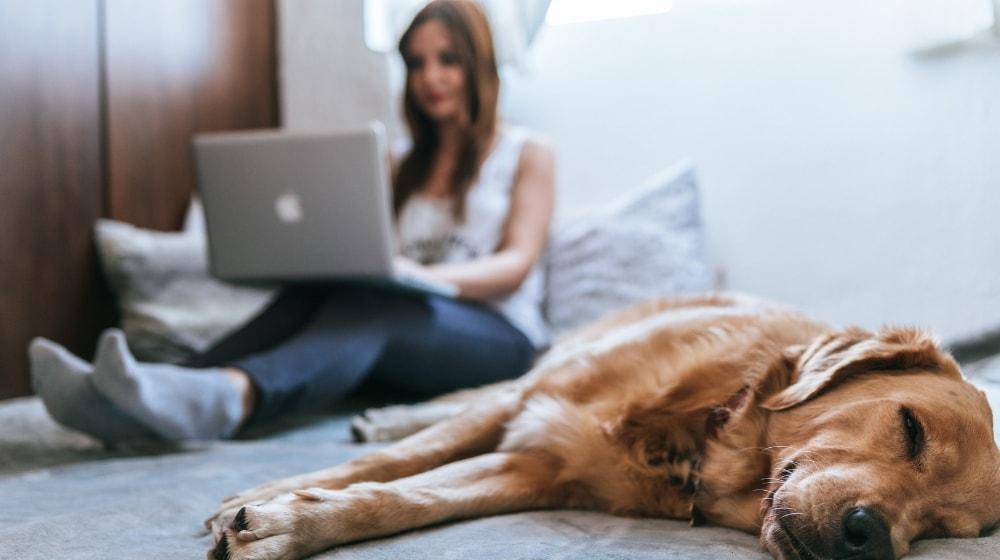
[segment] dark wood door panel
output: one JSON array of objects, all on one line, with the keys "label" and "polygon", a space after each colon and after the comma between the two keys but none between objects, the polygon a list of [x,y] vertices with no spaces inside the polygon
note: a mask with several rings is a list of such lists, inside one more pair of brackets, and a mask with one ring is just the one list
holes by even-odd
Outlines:
[{"label": "dark wood door panel", "polygon": [[113,303],[100,274],[92,240],[93,221],[104,215],[160,230],[178,226],[193,185],[189,140],[194,131],[276,126],[278,122],[275,68],[275,12],[272,0],[0,0],[0,398],[30,394],[26,346],[33,336],[49,337],[90,358],[99,330],[114,323]]},{"label": "dark wood door panel", "polygon": [[26,346],[32,336],[46,336],[60,341],[78,353],[89,355],[98,330],[109,321],[109,305],[98,275],[91,237],[93,221],[101,215],[103,206],[100,132],[98,0],[0,0],[0,399],[30,393]]},{"label": "dark wood door panel", "polygon": [[269,127],[277,125],[275,62],[275,12],[272,0],[175,0],[155,2],[136,2],[132,0],[105,0],[110,217],[145,227],[166,230],[178,228],[194,185],[189,141],[193,131]]}]

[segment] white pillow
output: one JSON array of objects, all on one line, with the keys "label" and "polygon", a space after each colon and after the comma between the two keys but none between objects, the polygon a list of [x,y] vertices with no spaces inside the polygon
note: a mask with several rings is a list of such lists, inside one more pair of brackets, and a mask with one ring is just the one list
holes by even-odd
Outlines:
[{"label": "white pillow", "polygon": [[697,180],[693,165],[685,160],[657,174],[609,205],[605,205],[574,222],[554,230],[550,240],[547,261],[546,316],[554,332],[558,334],[596,319],[609,312],[652,297],[709,290],[713,289],[713,272],[706,255],[705,240],[700,216]]},{"label": "white pillow", "polygon": [[98,220],[95,226],[95,237],[102,267],[116,296],[121,315],[121,326],[136,357],[145,361],[178,361],[203,350],[261,310],[272,298],[273,290],[236,286],[211,278],[207,268],[207,249],[201,205],[194,199],[189,209],[183,232],[162,232],[138,228],[122,222],[104,219]]}]

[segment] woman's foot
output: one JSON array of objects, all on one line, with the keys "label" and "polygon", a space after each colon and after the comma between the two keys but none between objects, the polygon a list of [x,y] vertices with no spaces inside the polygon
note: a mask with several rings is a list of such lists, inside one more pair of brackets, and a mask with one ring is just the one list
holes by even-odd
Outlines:
[{"label": "woman's foot", "polygon": [[170,440],[210,440],[230,437],[240,425],[244,416],[243,396],[239,386],[221,369],[195,369],[169,364],[142,363],[135,360],[128,349],[123,333],[116,329],[108,329],[101,337],[93,374],[94,384],[99,392],[164,438]]},{"label": "woman's foot", "polygon": [[34,338],[29,347],[29,354],[33,387],[42,400],[50,415],[60,424],[82,432],[109,443],[140,439],[154,439],[158,437],[144,425],[131,417],[98,392],[92,384],[92,366],[74,355],[60,345],[43,338]]}]

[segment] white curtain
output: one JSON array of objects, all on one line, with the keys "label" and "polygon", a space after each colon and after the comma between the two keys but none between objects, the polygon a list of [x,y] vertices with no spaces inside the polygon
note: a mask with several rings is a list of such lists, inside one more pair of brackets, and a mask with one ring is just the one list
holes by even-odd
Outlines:
[{"label": "white curtain", "polygon": [[490,17],[499,64],[524,69],[529,48],[544,22],[550,0],[479,0]]},{"label": "white curtain", "polygon": [[992,32],[996,37],[1000,37],[1000,0],[992,0],[993,15],[993,19]]}]

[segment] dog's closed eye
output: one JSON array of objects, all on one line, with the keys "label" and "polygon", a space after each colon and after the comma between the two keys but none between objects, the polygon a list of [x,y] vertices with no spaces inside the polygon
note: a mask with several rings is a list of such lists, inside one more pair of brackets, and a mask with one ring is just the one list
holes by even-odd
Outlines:
[{"label": "dog's closed eye", "polygon": [[903,431],[905,435],[906,447],[906,456],[912,461],[917,459],[924,448],[925,442],[925,436],[923,427],[911,409],[903,405],[899,410]]},{"label": "dog's closed eye", "polygon": [[783,482],[787,481],[791,476],[794,472],[798,465],[795,461],[789,461],[781,470],[779,473],[779,479]]}]

